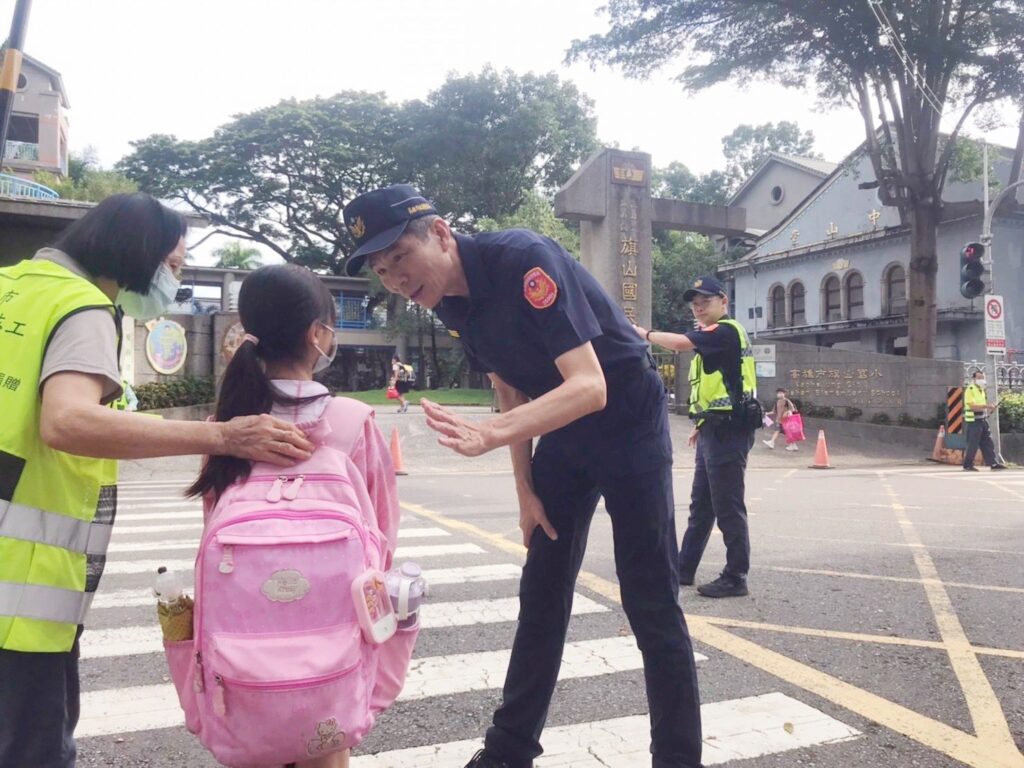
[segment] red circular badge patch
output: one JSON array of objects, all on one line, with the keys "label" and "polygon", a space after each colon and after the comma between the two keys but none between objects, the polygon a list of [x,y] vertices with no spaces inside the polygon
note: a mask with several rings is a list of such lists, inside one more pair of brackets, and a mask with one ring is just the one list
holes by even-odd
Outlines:
[{"label": "red circular badge patch", "polygon": [[540,267],[535,267],[526,273],[524,277],[524,296],[531,306],[537,309],[545,309],[551,306],[557,298],[558,290],[556,283]]}]

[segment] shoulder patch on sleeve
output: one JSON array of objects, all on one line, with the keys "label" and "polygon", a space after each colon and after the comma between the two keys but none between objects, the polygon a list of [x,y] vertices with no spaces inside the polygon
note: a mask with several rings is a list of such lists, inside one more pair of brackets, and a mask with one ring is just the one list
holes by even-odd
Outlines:
[{"label": "shoulder patch on sleeve", "polygon": [[558,295],[558,287],[552,278],[540,267],[534,267],[524,275],[523,284],[524,296],[530,305],[537,309],[545,309],[553,305]]},{"label": "shoulder patch on sleeve", "polygon": [[461,334],[456,330],[452,329],[448,329],[448,332],[451,337],[456,338],[456,339],[461,338]]}]

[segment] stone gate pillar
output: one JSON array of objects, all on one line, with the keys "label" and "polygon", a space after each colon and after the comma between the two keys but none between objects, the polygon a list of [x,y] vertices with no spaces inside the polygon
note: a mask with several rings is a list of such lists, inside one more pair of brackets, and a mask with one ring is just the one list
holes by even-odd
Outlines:
[{"label": "stone gate pillar", "polygon": [[631,320],[649,328],[652,311],[652,265],[651,256],[652,202],[650,190],[651,159],[648,153],[603,149],[591,156],[555,197],[556,216],[579,221],[581,230],[581,262],[620,305]]}]

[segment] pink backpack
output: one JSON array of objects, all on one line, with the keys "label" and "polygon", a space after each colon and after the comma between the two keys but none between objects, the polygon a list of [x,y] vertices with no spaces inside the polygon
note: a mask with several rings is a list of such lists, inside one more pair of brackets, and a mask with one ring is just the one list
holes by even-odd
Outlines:
[{"label": "pink backpack", "polygon": [[310,459],[285,471],[271,465],[254,464],[249,478],[226,489],[209,514],[196,559],[194,640],[164,645],[188,727],[221,763],[237,768],[276,765],[305,760],[357,745],[371,728],[375,715],[392,703],[402,686],[418,630],[400,632],[380,646],[365,642],[351,596],[351,582],[369,569],[383,569],[386,549],[364,482],[347,455],[373,411],[359,402],[335,397],[309,436],[320,446]]}]

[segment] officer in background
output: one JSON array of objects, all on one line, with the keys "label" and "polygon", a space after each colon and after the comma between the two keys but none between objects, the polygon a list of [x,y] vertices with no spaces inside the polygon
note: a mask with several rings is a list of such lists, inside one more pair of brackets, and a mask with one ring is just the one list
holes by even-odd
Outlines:
[{"label": "officer in background", "polygon": [[762,426],[763,413],[756,397],[756,376],[753,355],[745,329],[736,321],[728,317],[728,298],[722,285],[714,277],[706,276],[697,279],[684,294],[700,326],[697,330],[684,334],[645,330],[637,325],[636,330],[646,341],[680,352],[695,351],[689,371],[690,393],[689,414],[695,425],[688,442],[691,447],[696,445],[696,463],[691,496],[690,516],[679,555],[679,577],[681,585],[691,585],[716,520],[727,549],[726,565],[717,580],[698,586],[698,592],[707,597],[716,598],[747,595],[750,549],[744,485],[747,456],[753,444],[755,431]]},{"label": "officer in background", "polygon": [[0,270],[0,492],[0,765],[4,768],[72,768],[76,754],[73,736],[79,713],[78,647],[83,622],[99,584],[116,511],[117,459],[219,453],[289,465],[309,455],[312,446],[294,426],[262,414],[220,423],[152,419],[109,407],[123,394],[118,361],[121,310],[143,320],[161,315],[174,301],[185,254],[186,219],[149,196],[140,193],[111,195],[62,233],[54,248],[41,249],[34,258]]},{"label": "officer in background", "polygon": [[520,525],[528,551],[520,587],[520,616],[500,706],[481,750],[470,761],[471,768],[529,768],[541,751],[540,738],[557,678],[578,575],[595,506],[602,494],[611,519],[622,602],[643,657],[652,729],[652,765],[656,768],[699,768],[702,759],[698,685],[691,643],[679,603],[671,469],[672,453],[664,388],[646,344],[637,339],[625,315],[588,272],[554,241],[528,230],[510,230],[467,236],[455,233],[413,186],[397,185],[358,196],[344,210],[344,220],[358,247],[345,266],[349,275],[358,274],[366,260],[388,290],[435,311],[454,337],[459,338],[473,367],[489,374],[498,398],[501,415],[472,423],[425,399],[420,401],[441,444],[470,457],[505,445],[510,447],[520,508]]},{"label": "officer in background", "polygon": [[1002,470],[1008,468],[997,458],[988,422],[989,414],[997,409],[998,404],[987,404],[986,387],[986,375],[984,370],[978,370],[973,373],[971,382],[967,387],[964,394],[964,419],[966,426],[966,445],[963,464],[964,471],[978,471],[974,464],[975,457],[980,447],[984,462],[994,470]]}]

